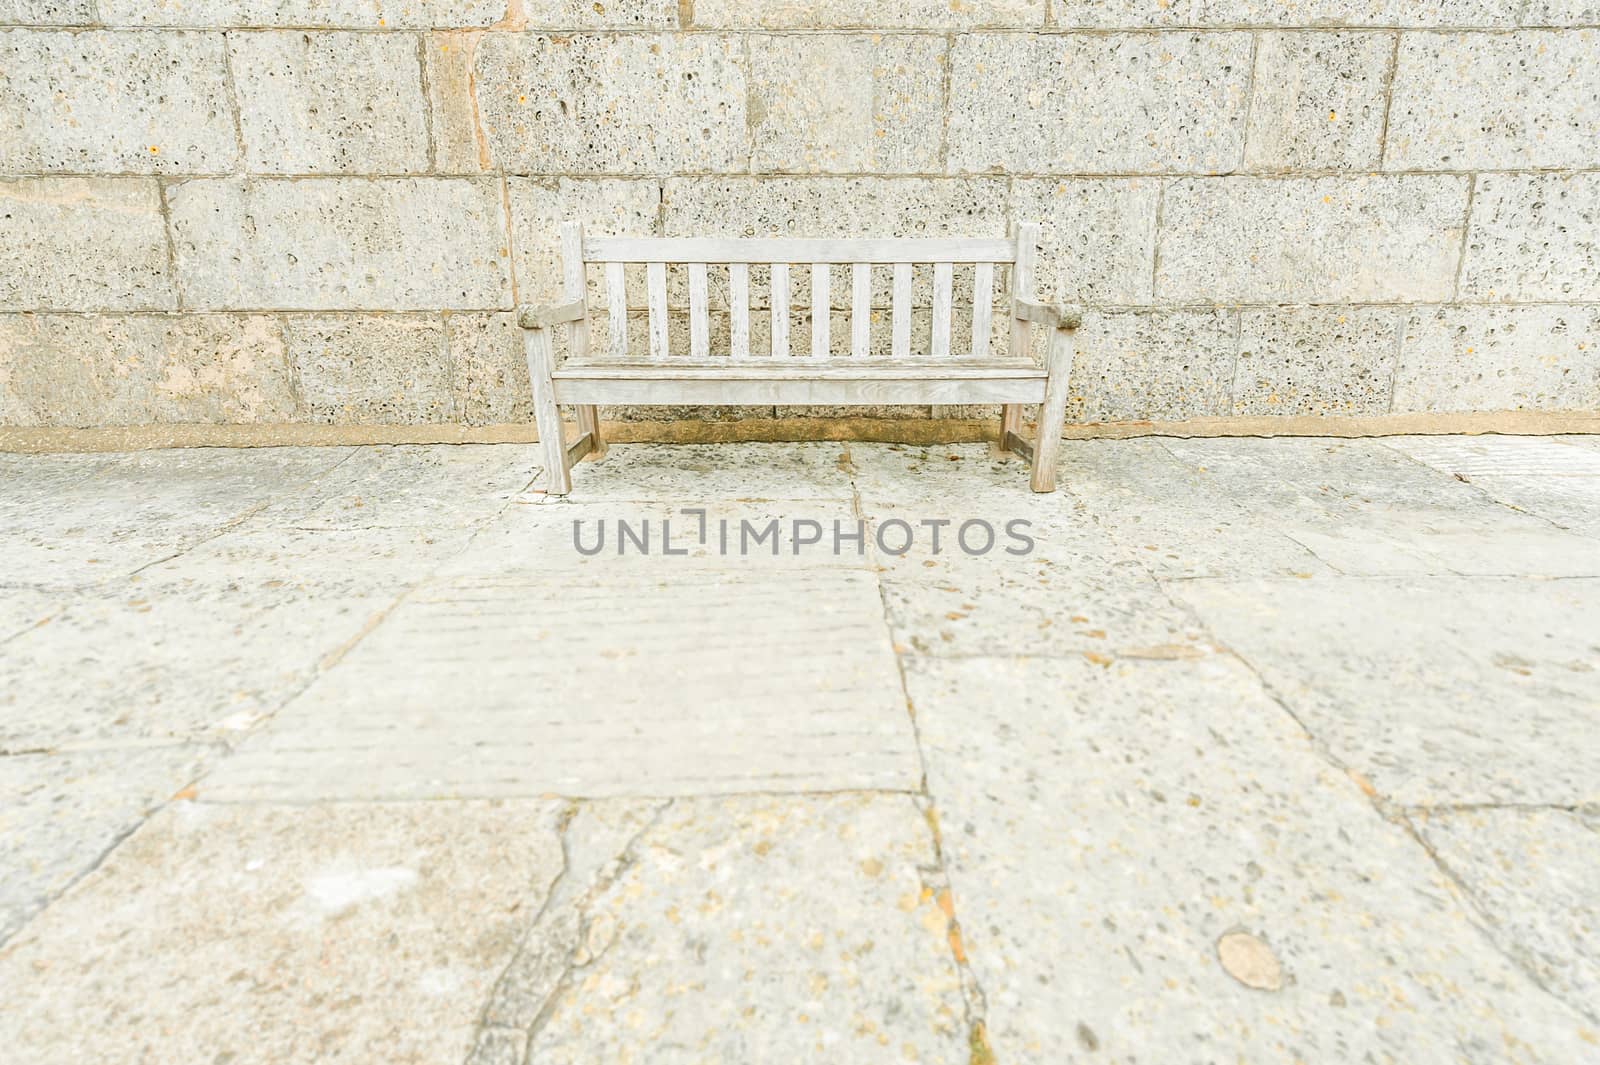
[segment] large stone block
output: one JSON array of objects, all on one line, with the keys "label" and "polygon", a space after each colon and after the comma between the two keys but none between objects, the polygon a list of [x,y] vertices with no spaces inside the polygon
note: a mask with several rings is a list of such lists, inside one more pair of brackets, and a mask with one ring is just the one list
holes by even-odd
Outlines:
[{"label": "large stone block", "polygon": [[458,419],[470,426],[533,421],[532,392],[524,353],[522,332],[511,313],[450,314],[446,322],[450,369]]},{"label": "large stone block", "polygon": [[449,421],[453,418],[452,383],[444,325],[436,315],[316,315],[290,318],[287,325],[288,352],[296,373],[306,420],[338,424],[412,424]]},{"label": "large stone block", "polygon": [[602,3],[594,0],[521,0],[520,7],[524,28],[533,30],[556,29],[670,29],[679,26],[679,0],[606,0]]},{"label": "large stone block", "polygon": [[935,172],[941,169],[946,42],[934,36],[861,36],[831,35],[752,36],[748,39],[752,168],[757,171],[812,172]]},{"label": "large stone block", "polygon": [[1595,0],[1530,0],[1523,13],[1522,24],[1530,26],[1565,25],[1579,25],[1592,26],[1600,23],[1600,3]]},{"label": "large stone block", "polygon": [[238,93],[246,169],[258,173],[401,173],[427,170],[429,150],[417,41],[411,35],[269,31],[229,35],[231,62]]},{"label": "large stone block", "polygon": [[1156,292],[1159,299],[1181,302],[1234,302],[1426,301],[1448,299],[1453,291],[1467,197],[1467,178],[1451,176],[1351,177],[1347,178],[1269,179],[1253,178],[1186,179],[1169,181],[1165,189],[1157,253]]},{"label": "large stone block", "polygon": [[1594,61],[1600,38],[1593,30],[1527,31],[1510,34],[1409,34],[1402,37],[1397,60],[1384,161],[1387,169],[1472,169],[1594,166],[1600,137],[1600,68]]},{"label": "large stone block", "polygon": [[1538,410],[1600,410],[1600,306],[1555,306],[1519,307],[1461,306],[1417,309],[1407,316],[1395,384],[1394,407],[1396,412],[1529,409]]},{"label": "large stone block", "polygon": [[1095,173],[1167,173],[1228,171],[1238,164],[1243,143],[1251,50],[1249,34],[1157,35],[973,35],[957,38],[950,57],[949,171],[991,171]]},{"label": "large stone block", "polygon": [[[536,179],[513,177],[508,179],[518,298],[523,303],[565,303],[560,237],[561,223],[568,221],[582,222],[588,235],[654,236],[660,233],[661,187],[658,181],[627,179]],[[635,267],[627,271],[632,305],[645,307],[643,269]],[[603,271],[592,269],[588,281],[588,296],[591,307],[604,307]]]},{"label": "large stone block", "polygon": [[292,421],[295,406],[282,335],[275,317],[256,315],[140,315],[12,314],[0,316],[0,423],[12,425],[70,426],[134,425],[156,423],[226,423]]},{"label": "large stone block", "polygon": [[1245,167],[1252,170],[1372,168],[1381,154],[1386,80],[1393,48],[1392,35],[1375,33],[1264,33],[1259,40],[1245,152]]},{"label": "large stone block", "polygon": [[1051,0],[1054,24],[1067,27],[1114,28],[1132,27],[1301,26],[1509,27],[1516,23],[1517,5],[1501,0],[1248,0]]},{"label": "large stone block", "polygon": [[1011,213],[1014,221],[1040,223],[1042,244],[1035,280],[1035,294],[1040,297],[1114,304],[1143,304],[1151,301],[1156,212],[1160,185],[1156,178],[1125,179],[1016,179],[1011,187]]},{"label": "large stone block", "polygon": [[1484,174],[1477,177],[1460,288],[1462,299],[1533,301],[1600,300],[1600,173],[1589,172],[1572,174]]},{"label": "large stone block", "polygon": [[144,34],[18,30],[0,32],[0,128],[0,171],[135,172],[225,172],[233,169],[238,153],[231,112],[222,35],[199,33]]},{"label": "large stone block", "polygon": [[93,0],[0,0],[0,25],[86,25],[97,22]]},{"label": "large stone block", "polygon": [[1071,336],[1074,350],[1067,415],[1069,423],[1139,420],[1171,421],[1227,414],[1238,326],[1235,313],[1219,310],[1142,313],[1088,313],[1081,329]]},{"label": "large stone block", "polygon": [[475,79],[479,116],[495,162],[510,169],[539,173],[648,173],[664,171],[724,171],[745,166],[749,148],[746,121],[747,84],[741,39],[732,36],[635,34],[564,36],[497,34],[486,36],[475,49]]},{"label": "large stone block", "polygon": [[488,27],[508,17],[508,0],[97,0],[101,18],[109,26],[295,27],[393,29]]},{"label": "large stone block", "polygon": [[178,271],[187,305],[198,308],[439,310],[507,308],[511,303],[507,242],[499,182],[491,178],[320,178],[316,179],[196,180],[174,185],[168,192]]},{"label": "large stone block", "polygon": [[482,136],[474,100],[473,71],[474,53],[484,35],[480,31],[435,32],[424,39],[423,47],[434,170],[443,173],[473,173],[491,169],[492,164],[486,140]]},{"label": "large stone block", "polygon": [[0,310],[168,310],[176,306],[156,181],[146,178],[59,177],[0,180],[0,303]]},{"label": "large stone block", "polygon": [[1397,312],[1391,308],[1304,307],[1243,311],[1238,356],[1234,373],[1232,413],[1243,415],[1305,415],[1356,416],[1388,413],[1395,365],[1399,324]]},{"label": "large stone block", "polygon": [[729,29],[821,29],[856,28],[967,30],[977,28],[1039,28],[1044,24],[1046,0],[878,0],[870,5],[853,0],[774,0],[752,3],[747,0],[697,0],[693,6],[693,26]]}]

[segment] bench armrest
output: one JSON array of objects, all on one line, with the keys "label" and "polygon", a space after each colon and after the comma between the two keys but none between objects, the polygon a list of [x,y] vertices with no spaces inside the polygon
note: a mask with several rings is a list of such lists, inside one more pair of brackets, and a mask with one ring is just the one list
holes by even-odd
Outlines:
[{"label": "bench armrest", "polygon": [[566,304],[541,306],[525,305],[519,309],[518,323],[522,328],[529,329],[547,328],[556,324],[582,320],[587,314],[586,302],[581,299]]},{"label": "bench armrest", "polygon": [[1058,329],[1075,330],[1081,326],[1082,316],[1079,309],[1063,303],[1051,303],[1047,304],[1024,300],[1015,299],[1013,313],[1015,318],[1041,324]]}]

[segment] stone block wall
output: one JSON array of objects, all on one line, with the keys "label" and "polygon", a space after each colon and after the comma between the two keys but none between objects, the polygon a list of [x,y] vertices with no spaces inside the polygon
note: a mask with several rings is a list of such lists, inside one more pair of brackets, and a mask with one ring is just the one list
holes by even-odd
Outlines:
[{"label": "stone block wall", "polygon": [[1600,6],[1590,0],[328,0],[0,0],[0,426],[97,426],[186,423],[485,424],[528,420],[527,383],[510,309],[559,295],[556,222],[580,217],[596,232],[675,235],[1001,235],[1018,219],[1043,224],[1040,291],[1089,305],[1073,373],[1071,417],[1084,421],[1250,416],[1600,410]]}]

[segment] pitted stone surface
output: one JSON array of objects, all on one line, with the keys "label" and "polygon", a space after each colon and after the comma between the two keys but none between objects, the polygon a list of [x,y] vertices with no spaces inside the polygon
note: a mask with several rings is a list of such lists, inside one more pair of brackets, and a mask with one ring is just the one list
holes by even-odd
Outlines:
[{"label": "pitted stone surface", "polygon": [[939,860],[928,824],[910,796],[852,796],[678,800],[634,845],[634,861],[590,907],[585,948],[530,1039],[529,1059],[541,1062],[660,1060],[854,1060],[965,1061],[969,1044],[948,894],[930,887],[924,876]]},{"label": "pitted stone surface", "polygon": [[1600,189],[1600,173],[1573,174],[1486,174],[1477,179],[1461,281],[1463,298],[1492,301],[1600,301]]},{"label": "pitted stone surface", "polygon": [[693,11],[694,25],[722,29],[827,29],[841,26],[894,29],[961,29],[999,27],[1037,28],[1044,23],[1046,0],[964,0],[958,4],[943,0],[882,0],[867,7],[849,0],[783,0],[754,4],[739,0],[696,0]]},{"label": "pitted stone surface", "polygon": [[1294,302],[1443,300],[1452,296],[1461,243],[1467,193],[1466,178],[1452,176],[1361,177],[1258,179],[1177,179],[1165,185],[1155,287],[1158,298],[1181,302],[1204,301]]},{"label": "pitted stone surface", "polygon": [[752,170],[786,172],[934,172],[940,170],[946,41],[928,36],[890,36],[804,35],[748,37]]},{"label": "pitted stone surface", "polygon": [[1232,385],[1232,413],[1256,415],[1315,414],[1326,415],[1371,415],[1387,413],[1395,377],[1396,340],[1399,327],[1398,313],[1391,308],[1308,308],[1253,309],[1242,312],[1238,352]]},{"label": "pitted stone surface", "polygon": [[1089,313],[1080,329],[1071,334],[1073,356],[1067,412],[1068,422],[1136,420],[1172,421],[1227,414],[1239,331],[1236,314],[1218,310],[1120,313]]},{"label": "pitted stone surface", "polygon": [[[1585,724],[1600,693],[1600,662],[1592,635],[1600,624],[1596,578],[1553,581],[1413,577],[1363,580],[1193,581],[1170,587],[1174,595],[1189,603],[1220,641],[1250,661],[1291,711],[1337,758],[1363,775],[1380,794],[1404,805],[1476,803],[1546,803],[1567,805],[1600,801],[1600,745]],[[1557,744],[1529,743],[1530,736],[1562,736]]]},{"label": "pitted stone surface", "polygon": [[480,119],[496,163],[519,172],[652,173],[677,170],[726,171],[743,161],[750,149],[745,117],[748,80],[741,40],[731,37],[634,34],[565,36],[495,34],[477,46],[475,76]]},{"label": "pitted stone surface", "polygon": [[0,424],[19,425],[91,426],[106,422],[119,425],[174,423],[279,423],[295,420],[297,409],[280,321],[270,316],[209,314],[177,316],[134,315],[0,314]]},{"label": "pitted stone surface", "polygon": [[974,35],[958,37],[950,55],[949,171],[983,172],[995,169],[1032,173],[1221,172],[1235,168],[1242,150],[1251,43],[1248,34],[1138,36]]},{"label": "pitted stone surface", "polygon": [[8,132],[0,141],[0,172],[95,172],[218,173],[233,170],[238,154],[229,101],[223,40],[220,34],[181,33],[156,35],[14,30],[0,32],[0,122]]},{"label": "pitted stone surface", "polygon": [[337,315],[295,316],[287,321],[288,356],[296,374],[305,420],[338,424],[363,424],[447,422],[453,420],[453,380],[443,320],[430,315]]},{"label": "pitted stone surface", "polygon": [[1508,34],[1409,34],[1400,39],[1383,163],[1387,169],[1481,169],[1592,167],[1595,141],[1600,135],[1600,69],[1591,61],[1598,42],[1594,32],[1525,31]]},{"label": "pitted stone surface", "polygon": [[314,27],[369,29],[412,29],[434,27],[487,27],[501,20],[507,13],[506,0],[96,0],[102,19],[109,25],[183,26]]},{"label": "pitted stone surface", "polygon": [[1385,85],[1393,49],[1393,37],[1378,33],[1265,33],[1259,38],[1244,158],[1245,167],[1252,170],[1305,169],[1371,169],[1379,162],[1385,105]]},{"label": "pitted stone surface", "polygon": [[287,31],[230,35],[230,63],[240,100],[239,118],[248,170],[258,173],[405,173],[427,170],[429,151],[417,47],[411,36],[362,33],[314,33]]},{"label": "pitted stone surface", "polygon": [[311,1063],[337,1056],[404,1061],[462,1060],[470,1048],[476,1010],[512,951],[523,915],[537,910],[563,863],[555,823],[560,804],[534,801],[329,807],[218,806],[179,801],[151,820],[66,897],[33,921],[0,955],[0,981],[14,990],[0,1019],[0,1035],[12,1052],[33,1063],[77,1062],[85,1055],[120,1058],[134,1045],[155,1059]]},{"label": "pitted stone surface", "polygon": [[7,223],[0,230],[0,310],[59,310],[69,311],[174,310],[176,298],[169,269],[158,188],[155,180],[76,177],[0,179],[0,215]]},{"label": "pitted stone surface", "polygon": [[1013,216],[1040,224],[1042,243],[1034,288],[1037,297],[1122,304],[1142,304],[1152,302],[1152,279],[1159,180],[1148,178],[1125,179],[1019,179],[1012,183],[1010,199]]},{"label": "pitted stone surface", "polygon": [[1051,0],[1054,23],[1066,27],[1105,28],[1189,26],[1315,26],[1338,25],[1423,28],[1439,26],[1510,27],[1516,23],[1516,7],[1497,0],[1305,0],[1289,4],[1279,0],[1167,0],[1153,3],[1146,0]]},{"label": "pitted stone surface", "polygon": [[0,24],[39,25],[87,25],[95,20],[94,0],[0,0]]},{"label": "pitted stone surface", "polygon": [[0,945],[10,938],[36,913],[88,871],[115,845],[172,795],[199,776],[207,759],[214,759],[216,752],[196,747],[174,746],[112,751],[0,756],[0,870]]},{"label": "pitted stone surface", "polygon": [[[537,179],[514,177],[508,179],[511,221],[517,235],[515,260],[519,295],[522,303],[565,303],[561,249],[561,223],[569,221],[582,222],[586,236],[659,236],[662,185],[658,181],[633,179]],[[646,308],[643,269],[635,267],[627,271],[630,307]],[[591,271],[586,294],[591,307],[598,310],[607,306],[602,271]]]},{"label": "pitted stone surface", "polygon": [[[964,945],[987,1005],[987,1032],[997,1061],[1085,1060],[1091,1044],[1108,1060],[1182,1060],[1202,1045],[1218,1060],[1428,1058],[1440,1046],[1467,1062],[1556,1062],[1588,1056],[1592,1022],[1547,994],[1480,935],[1471,912],[1404,829],[1382,819],[1353,781],[1321,758],[1295,721],[1274,705],[1249,669],[1227,655],[1191,661],[1118,663],[1016,659],[913,660],[907,670]],[[1279,963],[1280,990],[1241,986],[1218,955],[1217,940],[1242,933],[1262,943]]]},{"label": "pitted stone surface", "polygon": [[440,310],[445,308],[490,309],[512,306],[500,183],[492,179],[403,178],[329,178],[314,180],[192,180],[167,190],[178,272],[187,304],[199,308]]},{"label": "pitted stone surface", "polygon": [[1394,386],[1394,411],[1462,411],[1486,409],[1485,404],[1521,410],[1600,410],[1600,307],[1556,304],[1524,307],[1439,307],[1411,310],[1406,316]]},{"label": "pitted stone surface", "polygon": [[1544,986],[1597,1025],[1600,1020],[1600,913],[1600,810],[1479,808],[1417,811],[1410,819],[1443,866],[1485,916],[1496,944]]}]

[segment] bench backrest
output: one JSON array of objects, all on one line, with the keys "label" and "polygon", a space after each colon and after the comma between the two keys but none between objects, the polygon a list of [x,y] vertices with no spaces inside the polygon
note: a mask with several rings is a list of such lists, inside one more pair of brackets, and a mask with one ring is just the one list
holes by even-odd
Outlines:
[{"label": "bench backrest", "polygon": [[[693,361],[723,355],[736,359],[801,355],[821,361],[838,356],[869,357],[874,268],[886,269],[892,277],[890,359],[912,358],[913,268],[932,267],[930,350],[915,354],[935,358],[989,359],[996,266],[1009,267],[1011,291],[1002,311],[1010,318],[1009,358],[1026,359],[1032,323],[1011,313],[1016,299],[1030,300],[1039,228],[1031,222],[1017,225],[1011,238],[831,239],[653,238],[585,236],[580,222],[562,225],[564,287],[567,300],[586,300],[588,264],[602,264],[608,324],[605,337],[596,336],[588,316],[569,327],[569,349],[576,359],[600,355],[621,361],[659,361],[686,356]],[[790,351],[790,268],[794,263],[809,271],[811,331],[808,353]],[[627,266],[643,265],[648,309],[648,350],[631,352],[627,334]],[[680,264],[688,278],[688,350],[669,349],[667,267]],[[831,350],[830,266],[850,266],[850,339],[848,351]],[[770,351],[751,352],[751,265],[764,264],[769,270]],[[713,269],[726,272],[729,351],[710,351],[709,280]],[[971,263],[970,336],[953,337],[955,265]]]}]

